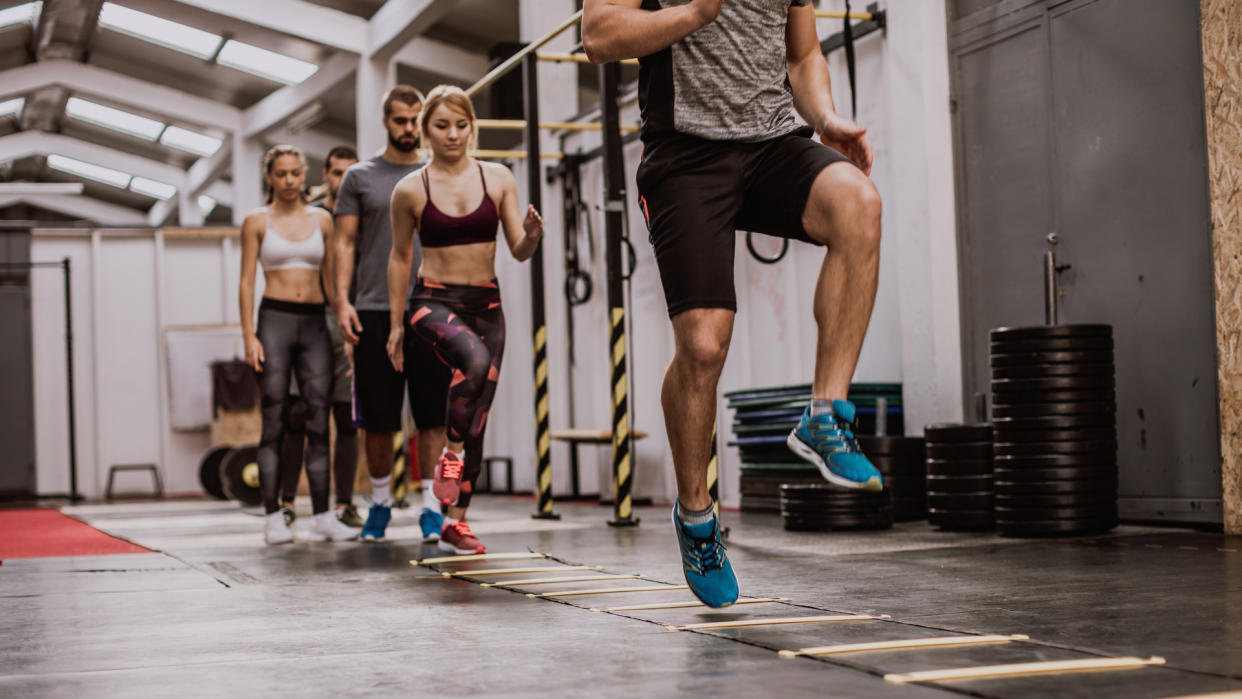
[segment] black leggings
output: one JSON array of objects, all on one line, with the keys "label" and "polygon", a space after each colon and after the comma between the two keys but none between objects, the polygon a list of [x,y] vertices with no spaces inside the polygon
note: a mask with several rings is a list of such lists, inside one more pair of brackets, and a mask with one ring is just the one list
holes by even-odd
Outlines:
[{"label": "black leggings", "polygon": [[262,402],[262,430],[258,454],[261,491],[266,512],[270,514],[279,510],[281,471],[281,446],[286,429],[284,406],[288,393],[291,374],[296,374],[301,395],[306,403],[306,430],[308,442],[306,468],[315,513],[325,512],[329,507],[328,408],[333,375],[333,356],[322,304],[297,303],[264,298],[261,303],[258,317],[257,336],[263,348],[264,361],[258,377]]},{"label": "black leggings", "polygon": [[[431,347],[436,358],[453,369],[446,405],[446,435],[449,442],[463,442],[465,453],[461,492],[456,505],[463,508],[469,505],[474,484],[481,472],[485,428],[499,377],[505,337],[505,323],[496,279],[485,284],[469,285],[444,284],[419,277],[410,306],[410,328],[417,338]],[[426,372],[437,370],[436,366],[406,366],[406,371]]]},{"label": "black leggings", "polygon": [[[335,497],[337,505],[351,504],[356,475],[358,447],[357,430],[354,426],[351,403],[335,403],[331,403],[331,416],[336,428],[336,439],[332,457],[332,469]],[[286,399],[284,409],[285,434],[281,450],[281,500],[290,503],[295,499],[304,457],[307,433],[306,424],[307,404],[300,396],[290,395]]]}]

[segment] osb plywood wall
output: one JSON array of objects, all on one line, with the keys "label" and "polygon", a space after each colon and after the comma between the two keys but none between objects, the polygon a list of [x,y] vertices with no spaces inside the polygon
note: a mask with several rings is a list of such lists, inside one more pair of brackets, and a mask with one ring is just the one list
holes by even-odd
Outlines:
[{"label": "osb plywood wall", "polygon": [[1242,534],[1242,3],[1237,0],[1201,0],[1203,48],[1212,213],[1219,376],[1224,519],[1226,533]]}]

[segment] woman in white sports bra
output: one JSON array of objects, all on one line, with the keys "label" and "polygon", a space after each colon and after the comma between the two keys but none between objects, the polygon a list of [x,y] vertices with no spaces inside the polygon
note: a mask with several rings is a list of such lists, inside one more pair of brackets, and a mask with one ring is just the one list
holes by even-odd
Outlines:
[{"label": "woman in white sports bra", "polygon": [[[329,508],[329,443],[328,420],[333,374],[333,351],[324,316],[324,299],[321,282],[326,237],[333,233],[332,215],[320,208],[307,206],[304,193],[307,162],[299,148],[283,145],[271,148],[264,158],[264,173],[268,188],[267,205],[247,215],[242,226],[242,264],[240,280],[240,311],[247,361],[257,373],[262,401],[262,431],[258,454],[261,489],[266,512],[265,537],[267,544],[289,543],[294,538],[279,509],[280,450],[284,431],[282,408],[288,392],[291,374],[296,374],[299,389],[307,405],[307,438],[306,470],[315,513],[308,539],[314,541],[353,539],[359,532],[339,522]],[[258,313],[257,329],[253,317],[256,263],[263,266],[265,289]]]}]

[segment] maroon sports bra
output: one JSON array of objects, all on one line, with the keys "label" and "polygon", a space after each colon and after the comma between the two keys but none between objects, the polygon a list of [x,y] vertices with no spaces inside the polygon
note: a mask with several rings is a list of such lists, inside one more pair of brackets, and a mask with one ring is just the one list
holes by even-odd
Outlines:
[{"label": "maroon sports bra", "polygon": [[460,217],[449,216],[437,208],[431,200],[428,175],[425,168],[422,177],[426,195],[426,202],[421,219],[420,231],[421,245],[426,248],[438,248],[477,243],[493,242],[498,234],[499,215],[494,203],[488,194],[481,164],[479,165],[480,176],[483,181],[484,200],[473,212]]}]

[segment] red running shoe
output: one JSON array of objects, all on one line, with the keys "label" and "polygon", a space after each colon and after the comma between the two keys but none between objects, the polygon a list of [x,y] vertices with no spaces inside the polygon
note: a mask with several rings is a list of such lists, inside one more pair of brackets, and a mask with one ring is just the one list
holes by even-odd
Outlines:
[{"label": "red running shoe", "polygon": [[459,521],[451,524],[446,523],[441,533],[438,545],[439,549],[459,555],[481,554],[486,552],[486,547],[473,533],[465,521]]},{"label": "red running shoe", "polygon": [[445,448],[437,461],[433,484],[433,493],[440,502],[445,505],[452,505],[457,502],[461,488],[461,478],[464,462],[457,454]]}]

